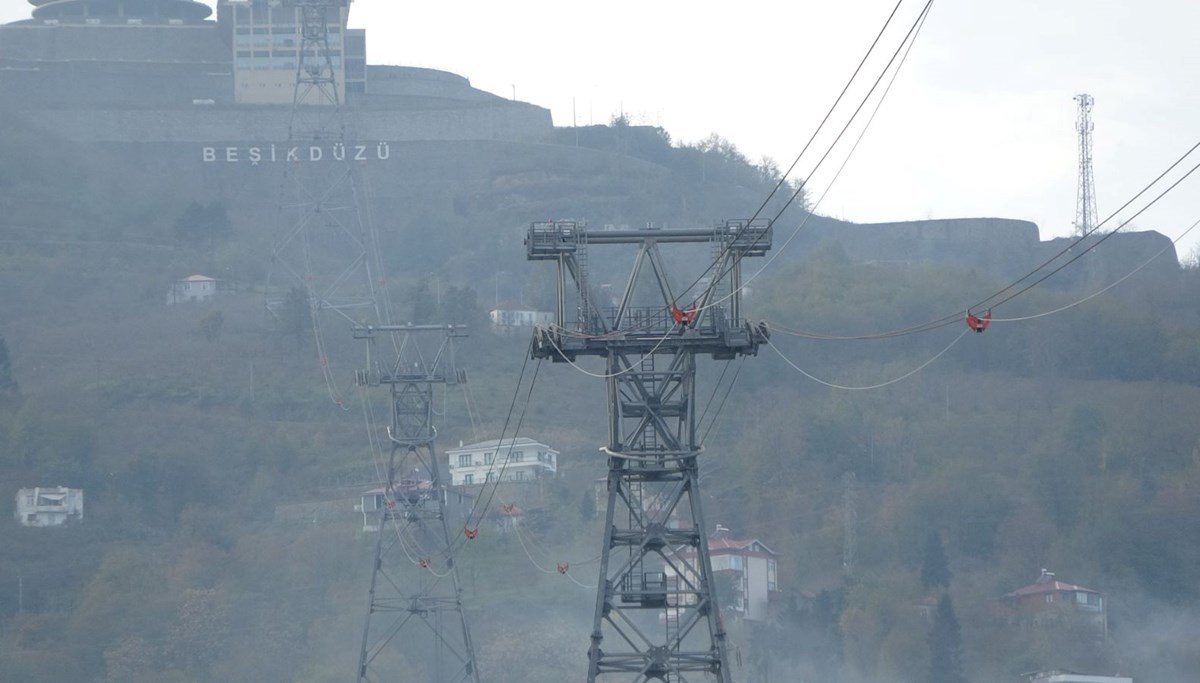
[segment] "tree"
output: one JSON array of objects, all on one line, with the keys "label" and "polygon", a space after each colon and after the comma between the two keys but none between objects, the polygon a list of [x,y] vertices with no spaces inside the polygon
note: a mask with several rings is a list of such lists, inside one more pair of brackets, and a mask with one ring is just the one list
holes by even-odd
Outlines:
[{"label": "tree", "polygon": [[416,324],[426,324],[434,322],[436,303],[427,281],[423,278],[413,286],[410,302],[411,306],[409,322]]},{"label": "tree", "polygon": [[174,225],[175,234],[180,241],[195,246],[206,246],[211,252],[218,240],[228,237],[232,232],[232,225],[224,205],[218,201],[205,205],[192,201],[176,219]]},{"label": "tree", "polygon": [[294,286],[288,292],[284,298],[279,317],[281,334],[295,338],[297,348],[301,348],[308,333],[312,329],[313,315],[308,296],[305,290],[298,286]]},{"label": "tree", "polygon": [[939,532],[930,531],[925,542],[920,576],[922,585],[927,591],[936,587],[948,589],[952,576]]},{"label": "tree", "polygon": [[4,338],[0,336],[0,395],[18,393],[19,387],[12,373],[11,363],[7,344]]},{"label": "tree", "polygon": [[929,683],[967,683],[968,679],[963,671],[961,630],[949,595],[943,593],[939,599],[933,615],[933,620],[928,637],[928,643],[930,654],[930,662]]},{"label": "tree", "polygon": [[211,343],[217,340],[220,336],[223,326],[223,313],[219,310],[214,310],[203,317],[199,322],[199,331],[206,341]]}]

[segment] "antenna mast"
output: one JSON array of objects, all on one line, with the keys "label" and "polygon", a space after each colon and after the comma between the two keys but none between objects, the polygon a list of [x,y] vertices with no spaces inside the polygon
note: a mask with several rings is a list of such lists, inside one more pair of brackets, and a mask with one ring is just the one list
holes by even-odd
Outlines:
[{"label": "antenna mast", "polygon": [[1091,117],[1091,111],[1094,104],[1094,98],[1088,94],[1079,94],[1073,97],[1078,106],[1078,113],[1076,125],[1079,139],[1078,180],[1076,217],[1074,224],[1076,236],[1084,236],[1089,234],[1097,227],[1097,214],[1093,165],[1093,147],[1092,132],[1094,126]]}]

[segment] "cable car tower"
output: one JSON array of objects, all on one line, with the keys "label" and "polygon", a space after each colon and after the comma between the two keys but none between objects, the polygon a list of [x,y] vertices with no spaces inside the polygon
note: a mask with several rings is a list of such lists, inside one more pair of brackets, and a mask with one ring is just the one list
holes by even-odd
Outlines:
[{"label": "cable car tower", "polygon": [[343,65],[345,57],[345,22],[351,0],[280,0],[263,4],[276,25],[295,20],[295,33],[288,36],[297,44],[296,72],[286,143],[281,150],[271,146],[272,159],[281,161],[284,168],[266,288],[266,306],[271,322],[281,321],[288,292],[296,287],[303,291],[311,311],[317,347],[326,381],[334,392],[320,325],[325,314],[333,314],[338,320],[351,323],[382,322],[388,319],[385,287],[376,292],[376,278],[382,276],[379,251],[366,202],[361,164],[354,161],[366,147],[358,142],[345,106],[345,81]]},{"label": "cable car tower", "polygon": [[1091,117],[1091,111],[1094,104],[1094,98],[1088,94],[1079,94],[1073,97],[1078,106],[1076,129],[1079,137],[1078,152],[1078,179],[1076,216],[1074,226],[1076,236],[1087,236],[1097,227],[1097,214],[1093,165],[1093,149],[1092,134],[1094,127]]},{"label": "cable car tower", "polygon": [[[452,548],[446,491],[434,449],[433,398],[435,386],[464,382],[466,375],[454,367],[452,339],[467,336],[463,325],[405,325],[355,326],[354,336],[368,341],[368,369],[356,372],[357,385],[390,387],[391,423],[385,434],[391,448],[382,472],[384,483],[375,498],[379,521],[369,593],[369,604],[358,663],[357,681],[426,680],[435,683],[479,683],[472,642],[461,598],[461,588]],[[392,336],[397,352],[393,362],[375,361],[375,338],[382,334]],[[438,340],[437,352],[427,357],[419,347],[422,339],[429,345]],[[397,678],[396,667],[402,667],[408,674]]]},{"label": "cable car tower", "polygon": [[[678,683],[712,677],[720,683],[729,683],[731,678],[700,498],[695,394],[697,354],[723,360],[754,354],[767,337],[766,326],[753,327],[743,321],[740,312],[741,259],[763,255],[771,247],[771,223],[736,221],[702,229],[589,230],[584,222],[533,222],[526,236],[527,259],[557,262],[556,325],[535,329],[531,357],[573,363],[579,355],[604,357],[608,399],[608,464],[606,520],[588,662],[588,683],[600,678]],[[630,245],[636,252],[623,296],[611,306],[600,300],[589,279],[589,249],[603,245]],[[711,256],[687,261],[708,267],[695,281],[702,291],[685,309],[672,291],[660,245],[708,244]]]}]

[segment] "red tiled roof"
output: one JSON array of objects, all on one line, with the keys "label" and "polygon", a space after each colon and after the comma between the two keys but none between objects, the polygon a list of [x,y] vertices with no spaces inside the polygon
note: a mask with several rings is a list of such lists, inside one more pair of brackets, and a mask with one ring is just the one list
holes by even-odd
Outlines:
[{"label": "red tiled roof", "polygon": [[721,537],[719,538],[708,538],[708,546],[710,551],[732,550],[737,551],[744,551],[752,545],[756,543],[764,550],[771,555],[778,555],[764,544],[756,539],[747,539],[743,540]]},{"label": "red tiled roof", "polygon": [[1056,580],[1047,580],[1043,581],[1039,581],[1002,596],[1008,598],[1014,598],[1023,596],[1063,591],[1068,591],[1094,593],[1100,593],[1098,591],[1081,586],[1066,583]]}]

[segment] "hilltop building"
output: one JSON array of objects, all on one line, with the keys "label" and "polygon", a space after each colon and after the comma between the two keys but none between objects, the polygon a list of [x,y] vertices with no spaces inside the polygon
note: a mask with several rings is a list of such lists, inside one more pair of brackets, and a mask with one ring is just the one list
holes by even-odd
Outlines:
[{"label": "hilltop building", "polygon": [[[34,7],[31,18],[0,26],[0,90],[6,107],[32,114],[29,120],[70,141],[131,143],[204,142],[216,150],[239,147],[238,161],[249,162],[249,147],[258,142],[264,149],[287,140],[288,115],[303,65],[326,55],[300,54],[306,23],[299,3],[286,0],[218,0],[215,22],[210,7],[194,0],[28,0]],[[375,141],[496,139],[507,140],[542,138],[553,129],[549,113],[543,107],[512,101],[472,88],[467,78],[433,69],[366,65],[366,30],[347,28],[351,1],[343,0],[326,12],[324,37],[338,100],[357,109],[351,138]],[[325,103],[311,92],[302,94],[301,104]],[[234,155],[212,155],[229,164]]]}]

